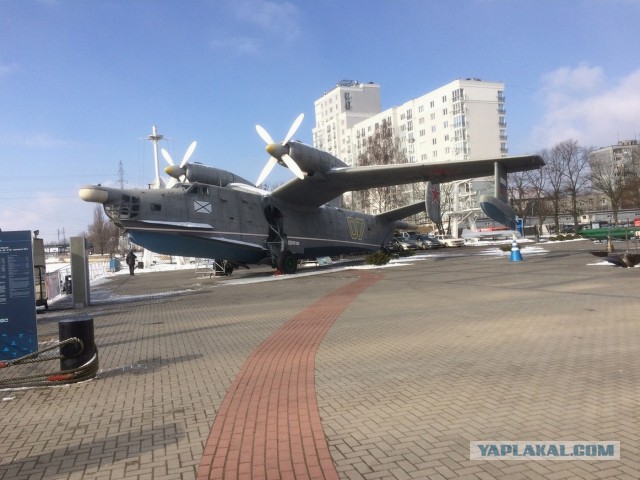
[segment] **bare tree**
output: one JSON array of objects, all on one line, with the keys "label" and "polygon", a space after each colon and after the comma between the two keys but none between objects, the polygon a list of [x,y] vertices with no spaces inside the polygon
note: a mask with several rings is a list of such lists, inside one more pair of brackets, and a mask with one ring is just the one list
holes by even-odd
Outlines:
[{"label": "bare tree", "polygon": [[551,213],[547,199],[547,175],[544,170],[544,168],[526,171],[527,180],[531,188],[533,203],[531,204],[532,216],[537,216],[538,219],[537,234],[541,234],[543,226],[547,216]]},{"label": "bare tree", "polygon": [[581,211],[579,207],[578,196],[582,194],[588,183],[589,177],[589,167],[588,156],[589,150],[579,146],[577,141],[573,140],[568,140],[558,144],[554,147],[563,167],[566,191],[569,195],[570,201],[569,213],[573,216],[574,226],[577,232],[579,222],[578,218]]},{"label": "bare tree", "polygon": [[618,215],[622,202],[623,196],[627,190],[627,185],[629,180],[633,180],[625,171],[624,165],[613,162],[599,161],[591,161],[591,182],[593,189],[600,192],[610,200],[614,223],[618,224]]},{"label": "bare tree", "polygon": [[[451,234],[451,213],[453,212],[455,204],[455,190],[459,182],[449,182],[440,184],[440,217],[439,221],[435,221],[436,226],[440,234]],[[447,216],[447,228],[444,227],[444,216]]]},{"label": "bare tree", "polygon": [[544,159],[545,163],[543,169],[546,179],[545,183],[547,186],[546,195],[550,202],[556,233],[559,231],[559,221],[561,200],[564,187],[564,176],[562,163],[557,151],[544,149],[540,152],[540,156]]},{"label": "bare tree", "polygon": [[511,200],[511,204],[518,217],[526,219],[531,210],[530,206],[534,200],[530,195],[531,187],[529,181],[529,177],[525,174],[529,172],[514,172],[509,174],[508,179],[508,187],[509,197]]},{"label": "bare tree", "polygon": [[90,242],[94,246],[94,251],[103,254],[107,252],[112,255],[117,249],[118,245],[119,231],[117,227],[106,218],[100,205],[96,205],[94,210],[93,221],[88,227],[88,231],[87,236]]},{"label": "bare tree", "polygon": [[[387,121],[383,120],[371,136],[366,139],[366,150],[358,156],[357,161],[358,166],[377,165],[382,165],[406,163],[406,158],[399,146],[399,139],[393,135],[393,129]],[[352,207],[371,213],[380,213],[398,207],[403,203],[405,190],[404,186],[388,186],[352,192]]]}]

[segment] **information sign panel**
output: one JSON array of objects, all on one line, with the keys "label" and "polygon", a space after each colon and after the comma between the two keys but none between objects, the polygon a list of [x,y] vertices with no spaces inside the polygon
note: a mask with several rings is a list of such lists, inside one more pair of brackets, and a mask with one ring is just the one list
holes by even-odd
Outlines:
[{"label": "information sign panel", "polygon": [[37,332],[33,254],[31,235],[31,231],[0,231],[0,360],[11,360],[38,351]]}]

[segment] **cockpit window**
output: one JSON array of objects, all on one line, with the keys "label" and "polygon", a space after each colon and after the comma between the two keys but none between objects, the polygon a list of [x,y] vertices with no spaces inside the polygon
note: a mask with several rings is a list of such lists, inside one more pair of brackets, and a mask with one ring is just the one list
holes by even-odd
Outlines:
[{"label": "cockpit window", "polygon": [[190,195],[209,196],[209,187],[204,185],[191,185],[189,189],[187,191]]},{"label": "cockpit window", "polygon": [[104,206],[106,215],[113,220],[124,220],[136,217],[139,213],[140,205],[140,201],[139,197],[123,194],[121,197],[120,202]]}]

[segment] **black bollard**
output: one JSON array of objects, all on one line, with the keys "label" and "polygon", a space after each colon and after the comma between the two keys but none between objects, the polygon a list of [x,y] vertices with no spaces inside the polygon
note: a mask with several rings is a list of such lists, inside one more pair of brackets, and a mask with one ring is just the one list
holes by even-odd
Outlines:
[{"label": "black bollard", "polygon": [[94,333],[93,318],[87,318],[83,319],[71,319],[59,321],[59,339],[61,342],[70,338],[76,337],[82,341],[83,345],[82,350],[78,343],[70,343],[65,345],[60,348],[60,354],[64,357],[60,359],[61,370],[66,371],[78,368],[90,361],[96,353],[96,347],[94,341]]}]

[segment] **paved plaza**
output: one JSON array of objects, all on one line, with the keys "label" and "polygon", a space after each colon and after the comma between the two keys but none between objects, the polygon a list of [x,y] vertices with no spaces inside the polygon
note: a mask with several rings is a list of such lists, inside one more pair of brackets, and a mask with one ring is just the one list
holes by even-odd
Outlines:
[{"label": "paved plaza", "polygon": [[[381,479],[640,479],[640,270],[609,267],[588,253],[595,245],[584,241],[528,246],[522,250],[523,262],[509,262],[509,257],[480,247],[433,251],[392,267],[331,270],[272,279],[270,268],[237,271],[229,278],[197,278],[192,269],[116,276],[92,288],[93,306],[74,310],[62,301],[38,317],[40,343],[57,340],[59,320],[93,317],[101,370],[96,379],[72,385],[0,392],[0,479],[284,479],[288,478]],[[585,441],[620,442],[620,461],[502,461],[470,460],[470,441]]]}]

